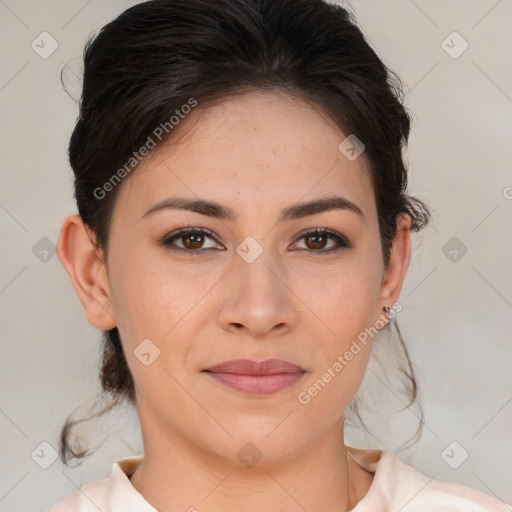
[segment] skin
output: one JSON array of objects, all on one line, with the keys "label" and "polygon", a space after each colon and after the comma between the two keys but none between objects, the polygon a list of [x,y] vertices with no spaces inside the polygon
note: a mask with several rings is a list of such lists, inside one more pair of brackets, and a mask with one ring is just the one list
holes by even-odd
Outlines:
[{"label": "skin", "polygon": [[[346,136],[315,106],[282,93],[253,91],[204,109],[197,108],[182,122],[183,136],[155,150],[122,182],[113,216],[107,266],[93,246],[78,214],[64,220],[58,244],[58,256],[71,278],[89,323],[98,329],[119,328],[126,357],[135,382],[137,402],[146,457],[130,479],[133,485],[158,510],[245,511],[277,510],[322,512],[350,510],[366,495],[374,477],[347,457],[343,435],[344,413],[361,384],[370,354],[372,339],[306,406],[298,402],[297,393],[309,389],[363,331],[384,318],[382,306],[392,306],[398,299],[410,258],[410,216],[398,216],[398,229],[387,268],[383,264],[375,202],[364,155],[350,162],[337,148]],[[274,357],[289,361],[307,370],[297,384],[271,395],[248,395],[222,385],[201,370],[237,357],[261,360]],[[154,204],[173,195],[213,200],[236,211],[238,220],[221,220],[190,211],[164,209],[140,219]],[[329,196],[335,192],[358,205],[365,218],[347,209],[336,209],[278,223],[279,210],[293,204]],[[199,254],[174,251],[159,242],[163,237],[187,226],[214,230],[214,239],[204,236],[202,244],[187,236],[173,240],[176,247],[204,250]],[[296,237],[315,228],[329,228],[345,236],[354,245],[330,253],[324,252],[338,243],[332,238],[323,245],[312,237]],[[147,337],[160,349],[160,355],[147,367],[134,354],[134,349]],[[236,247],[250,235],[264,251],[250,264],[237,254]],[[254,467],[246,467],[236,453],[250,441],[263,455]]]}]

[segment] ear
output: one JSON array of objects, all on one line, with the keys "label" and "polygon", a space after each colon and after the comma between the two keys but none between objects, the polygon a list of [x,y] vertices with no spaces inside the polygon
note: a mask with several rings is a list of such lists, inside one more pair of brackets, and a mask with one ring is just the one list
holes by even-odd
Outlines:
[{"label": "ear", "polygon": [[57,246],[57,254],[59,259],[69,275],[74,288],[84,308],[87,320],[93,327],[102,330],[108,330],[116,327],[116,322],[112,312],[111,295],[105,265],[102,256],[98,255],[97,251],[90,239],[86,227],[78,213],[67,217],[62,226]]},{"label": "ear", "polygon": [[383,310],[384,306],[392,307],[398,301],[410,260],[411,245],[410,240],[411,217],[407,214],[401,214],[397,220],[397,231],[391,247],[390,256],[381,285],[380,298],[379,303],[380,307],[377,316],[382,318]]}]

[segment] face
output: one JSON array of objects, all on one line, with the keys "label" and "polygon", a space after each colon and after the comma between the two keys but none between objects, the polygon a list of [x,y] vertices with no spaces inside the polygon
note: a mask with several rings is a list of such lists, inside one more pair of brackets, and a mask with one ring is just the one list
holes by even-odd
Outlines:
[{"label": "face", "polygon": [[[388,321],[381,308],[396,303],[409,259],[407,216],[394,246],[389,268],[383,266],[376,207],[370,177],[362,156],[351,162],[337,147],[347,137],[316,108],[283,94],[251,92],[188,115],[186,135],[152,152],[133,174],[123,180],[112,220],[108,259],[108,275],[102,300],[119,330],[127,360],[135,382],[139,413],[145,435],[184,441],[215,456],[239,462],[239,451],[250,442],[263,454],[260,464],[290,458],[320,442],[342,426],[344,413],[362,381],[371,349],[371,336],[363,334],[376,325],[381,328]],[[206,371],[215,365],[236,359],[262,360],[279,359],[300,367],[303,371],[270,377],[235,377]],[[223,208],[204,207],[199,211],[161,205],[171,199],[212,201]],[[329,208],[297,208],[308,202],[337,197],[339,202]],[[98,313],[87,316],[99,328],[105,328]]]}]

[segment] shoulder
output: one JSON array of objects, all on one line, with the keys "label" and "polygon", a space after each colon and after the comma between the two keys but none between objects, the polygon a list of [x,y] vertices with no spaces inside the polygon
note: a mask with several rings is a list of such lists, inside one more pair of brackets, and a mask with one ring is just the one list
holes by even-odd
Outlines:
[{"label": "shoulder", "polygon": [[142,459],[142,455],[126,457],[114,463],[110,477],[99,480],[82,487],[77,491],[63,499],[44,512],[99,512],[153,512],[157,512],[130,483],[129,476]]},{"label": "shoulder", "polygon": [[425,475],[403,461],[396,455],[389,451],[375,449],[371,450],[346,446],[348,454],[356,463],[367,471],[375,475],[367,493],[351,512],[508,512],[512,512],[512,507],[495,497],[468,487],[453,483],[435,479],[436,474],[432,477]]},{"label": "shoulder", "polygon": [[47,512],[98,512],[98,510],[107,511],[108,499],[111,488],[110,478],[106,478],[84,486],[77,491],[63,499],[51,507]]},{"label": "shoulder", "polygon": [[393,504],[390,510],[395,506],[403,512],[512,512],[512,507],[495,497],[467,486],[439,480],[425,475],[415,469],[390,452],[385,452],[387,457],[386,472],[384,480],[394,478],[396,483],[394,487]]}]

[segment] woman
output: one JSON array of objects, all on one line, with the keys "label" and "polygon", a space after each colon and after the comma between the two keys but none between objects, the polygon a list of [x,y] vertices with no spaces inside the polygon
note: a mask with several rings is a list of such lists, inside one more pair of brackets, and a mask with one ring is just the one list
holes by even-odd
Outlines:
[{"label": "woman", "polygon": [[[469,488],[431,479],[408,466],[391,452],[345,446],[344,417],[363,379],[375,337],[401,309],[399,297],[410,258],[410,234],[429,222],[428,207],[406,193],[407,173],[402,157],[411,121],[402,103],[399,83],[366,42],[354,19],[343,8],[316,0],[153,0],[130,8],[106,26],[86,48],[81,110],[69,147],[79,214],[68,217],[62,226],[57,253],[69,275],[91,325],[106,332],[101,379],[104,392],[136,404],[143,434],[144,454],[115,462],[110,477],[88,485],[51,508],[50,512],[71,511],[277,510],[340,511],[509,511],[498,499]],[[61,433],[61,460],[86,456],[71,449],[68,438],[73,423],[68,422]],[[411,404],[417,399],[414,374],[404,346],[411,387]]]}]

